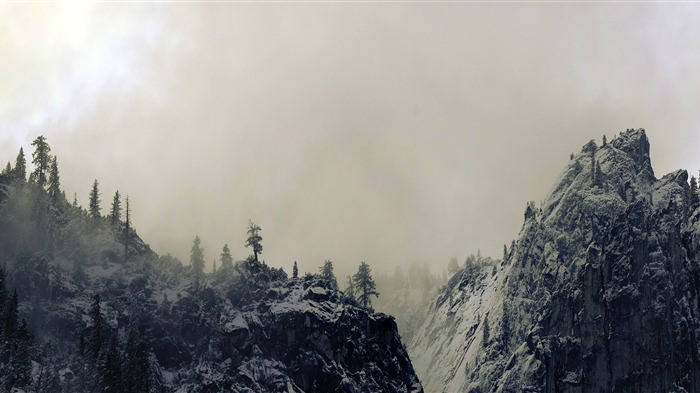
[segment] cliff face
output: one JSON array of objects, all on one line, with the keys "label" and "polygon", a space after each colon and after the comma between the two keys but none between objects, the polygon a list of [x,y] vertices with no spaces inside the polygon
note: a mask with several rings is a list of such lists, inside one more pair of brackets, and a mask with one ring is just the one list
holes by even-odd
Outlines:
[{"label": "cliff face", "polygon": [[300,280],[292,280],[284,285],[271,288],[259,302],[223,315],[220,325],[224,352],[236,365],[234,392],[249,388],[253,391],[326,392],[331,391],[354,392],[423,392],[401,341],[393,318],[382,314],[374,314],[344,301],[341,293],[328,288],[323,281],[307,277]]},{"label": "cliff face", "polygon": [[[468,285],[449,286],[435,304],[434,312],[410,345],[416,366],[428,391],[643,392],[700,391],[700,364],[698,354],[700,272],[698,263],[700,212],[693,205],[685,171],[678,171],[656,180],[649,157],[649,143],[644,130],[627,130],[605,146],[599,147],[591,141],[573,158],[540,208],[528,208],[519,238],[510,249],[494,276],[485,271],[473,276]],[[443,357],[444,372],[429,362],[428,356]]]}]

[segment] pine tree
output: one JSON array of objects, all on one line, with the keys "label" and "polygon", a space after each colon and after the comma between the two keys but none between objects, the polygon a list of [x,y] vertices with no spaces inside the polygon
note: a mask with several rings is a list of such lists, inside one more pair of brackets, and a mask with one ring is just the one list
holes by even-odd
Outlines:
[{"label": "pine tree", "polygon": [[60,185],[60,181],[57,163],[57,158],[54,156],[52,160],[49,173],[48,188],[48,193],[50,197],[54,203],[58,202],[61,195]]},{"label": "pine tree", "polygon": [[121,205],[120,194],[118,190],[117,190],[113,198],[111,211],[110,215],[112,224],[115,225],[120,222],[121,218]]},{"label": "pine tree", "polygon": [[101,210],[100,206],[100,202],[99,195],[100,197],[99,188],[99,182],[95,179],[90,193],[89,204],[89,214],[93,219],[97,219],[101,217],[100,210]]},{"label": "pine tree", "polygon": [[13,176],[13,170],[10,162],[8,161],[6,166],[2,173],[2,175]]},{"label": "pine tree", "polygon": [[225,244],[222,249],[222,254],[221,252],[220,259],[221,265],[220,270],[225,270],[229,271],[234,268],[233,267],[233,258],[230,252],[230,250],[227,244]]},{"label": "pine tree", "polygon": [[215,274],[216,274],[217,269],[216,260],[215,258],[213,261],[212,273]]},{"label": "pine tree", "polygon": [[350,299],[354,301],[355,299],[355,286],[353,282],[352,276],[347,276],[348,284],[348,285],[345,291],[344,291],[346,296]]},{"label": "pine tree", "polygon": [[262,229],[251,220],[249,220],[249,226],[247,231],[248,237],[245,244],[245,247],[252,247],[254,254],[255,261],[258,262],[258,254],[262,253],[263,248],[261,243],[262,239],[259,233]]},{"label": "pine tree", "polygon": [[30,180],[36,183],[40,187],[44,187],[47,181],[47,175],[51,159],[50,153],[51,149],[47,142],[45,137],[43,135],[36,138],[32,143],[35,149],[32,155],[32,162],[35,168],[30,176]]},{"label": "pine tree", "polygon": [[294,261],[292,275],[293,279],[297,279],[298,277],[298,268],[297,261]]},{"label": "pine tree", "polygon": [[199,286],[204,276],[203,270],[204,268],[204,250],[200,247],[201,241],[199,237],[200,236],[196,236],[193,242],[193,246],[191,248],[191,257],[190,262],[193,269],[194,275],[195,285]]},{"label": "pine tree", "polygon": [[26,160],[25,155],[21,146],[18,154],[13,172],[14,178],[22,181],[26,181]]},{"label": "pine tree", "polygon": [[606,147],[607,145],[607,140],[606,135],[603,135],[602,142],[602,147]]},{"label": "pine tree", "polygon": [[353,277],[354,289],[358,292],[357,297],[360,304],[361,305],[366,308],[371,308],[371,296],[379,297],[379,292],[376,291],[376,284],[371,275],[371,268],[364,260],[360,265],[357,272]]},{"label": "pine tree", "polygon": [[124,237],[124,244],[125,248],[124,255],[125,262],[128,261],[128,252],[130,243],[131,231],[131,226],[130,215],[131,213],[129,197],[128,194],[125,201],[125,214]]},{"label": "pine tree", "polygon": [[73,207],[76,208],[78,207],[77,197],[77,193],[74,193]]},{"label": "pine tree", "polygon": [[333,271],[333,263],[329,260],[325,260],[323,266],[319,269],[321,274],[321,278],[327,282],[333,289],[337,289],[338,287],[337,281]]}]

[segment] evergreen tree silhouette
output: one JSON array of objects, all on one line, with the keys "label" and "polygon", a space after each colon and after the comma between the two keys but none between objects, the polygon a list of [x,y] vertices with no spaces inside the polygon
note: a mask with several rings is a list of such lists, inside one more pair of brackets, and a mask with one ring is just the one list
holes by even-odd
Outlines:
[{"label": "evergreen tree silhouette", "polygon": [[99,195],[100,197],[99,188],[99,183],[95,178],[93,185],[91,189],[89,200],[89,214],[93,219],[97,219],[101,217],[100,210],[101,210],[100,206],[100,202]]},{"label": "evergreen tree silhouette", "polygon": [[357,272],[353,277],[354,290],[355,290],[358,301],[363,307],[371,309],[371,296],[379,297],[379,292],[376,291],[376,284],[371,275],[371,268],[364,260],[360,265]]},{"label": "evergreen tree silhouette", "polygon": [[47,181],[47,176],[51,159],[50,153],[51,149],[47,142],[45,137],[42,135],[35,139],[32,143],[35,149],[32,155],[32,162],[35,168],[35,169],[30,176],[30,181],[35,182],[38,186],[43,188]]},{"label": "evergreen tree silhouette", "polygon": [[249,220],[249,226],[247,231],[248,235],[245,245],[245,247],[252,247],[254,254],[255,261],[258,262],[258,254],[262,253],[263,248],[261,243],[262,239],[259,233],[262,229],[251,220]]}]

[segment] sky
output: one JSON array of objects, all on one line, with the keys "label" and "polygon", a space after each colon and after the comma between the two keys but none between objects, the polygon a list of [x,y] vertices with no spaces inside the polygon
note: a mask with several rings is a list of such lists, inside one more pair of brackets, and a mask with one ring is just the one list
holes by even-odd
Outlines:
[{"label": "sky", "polygon": [[422,262],[440,272],[453,256],[463,261],[471,252],[500,258],[503,246],[519,235],[526,202],[543,200],[570,156],[591,139],[602,140],[628,128],[646,128],[657,177],[681,167],[697,175],[700,163],[700,3],[387,3],[375,2],[282,3],[0,3],[0,160],[14,161],[20,146],[30,153],[33,138],[44,134],[58,159],[63,190],[85,207],[93,180],[99,180],[103,212],[107,212],[115,190],[130,197],[134,224],[141,237],[159,254],[171,253],[187,264],[193,238],[200,235],[210,265],[227,242],[237,260],[252,253],[244,245],[249,218],[262,227],[264,261],[289,272],[296,259],[302,272],[316,272],[326,258],[333,261],[339,275],[349,274],[364,260],[376,271],[393,271],[395,266]]}]

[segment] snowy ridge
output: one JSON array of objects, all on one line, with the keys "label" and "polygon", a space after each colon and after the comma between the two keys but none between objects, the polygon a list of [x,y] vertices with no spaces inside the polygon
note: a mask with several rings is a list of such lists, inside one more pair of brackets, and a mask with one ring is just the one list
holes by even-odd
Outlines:
[{"label": "snowy ridge", "polygon": [[590,142],[574,157],[561,174],[540,208],[528,205],[519,237],[491,278],[486,267],[472,285],[449,286],[436,300],[433,312],[409,346],[417,370],[428,392],[497,392],[520,391],[542,392],[675,391],[700,391],[700,322],[699,213],[695,190],[689,189],[686,171],[677,171],[656,180],[649,157],[649,143],[644,130],[627,130],[602,147]]}]

